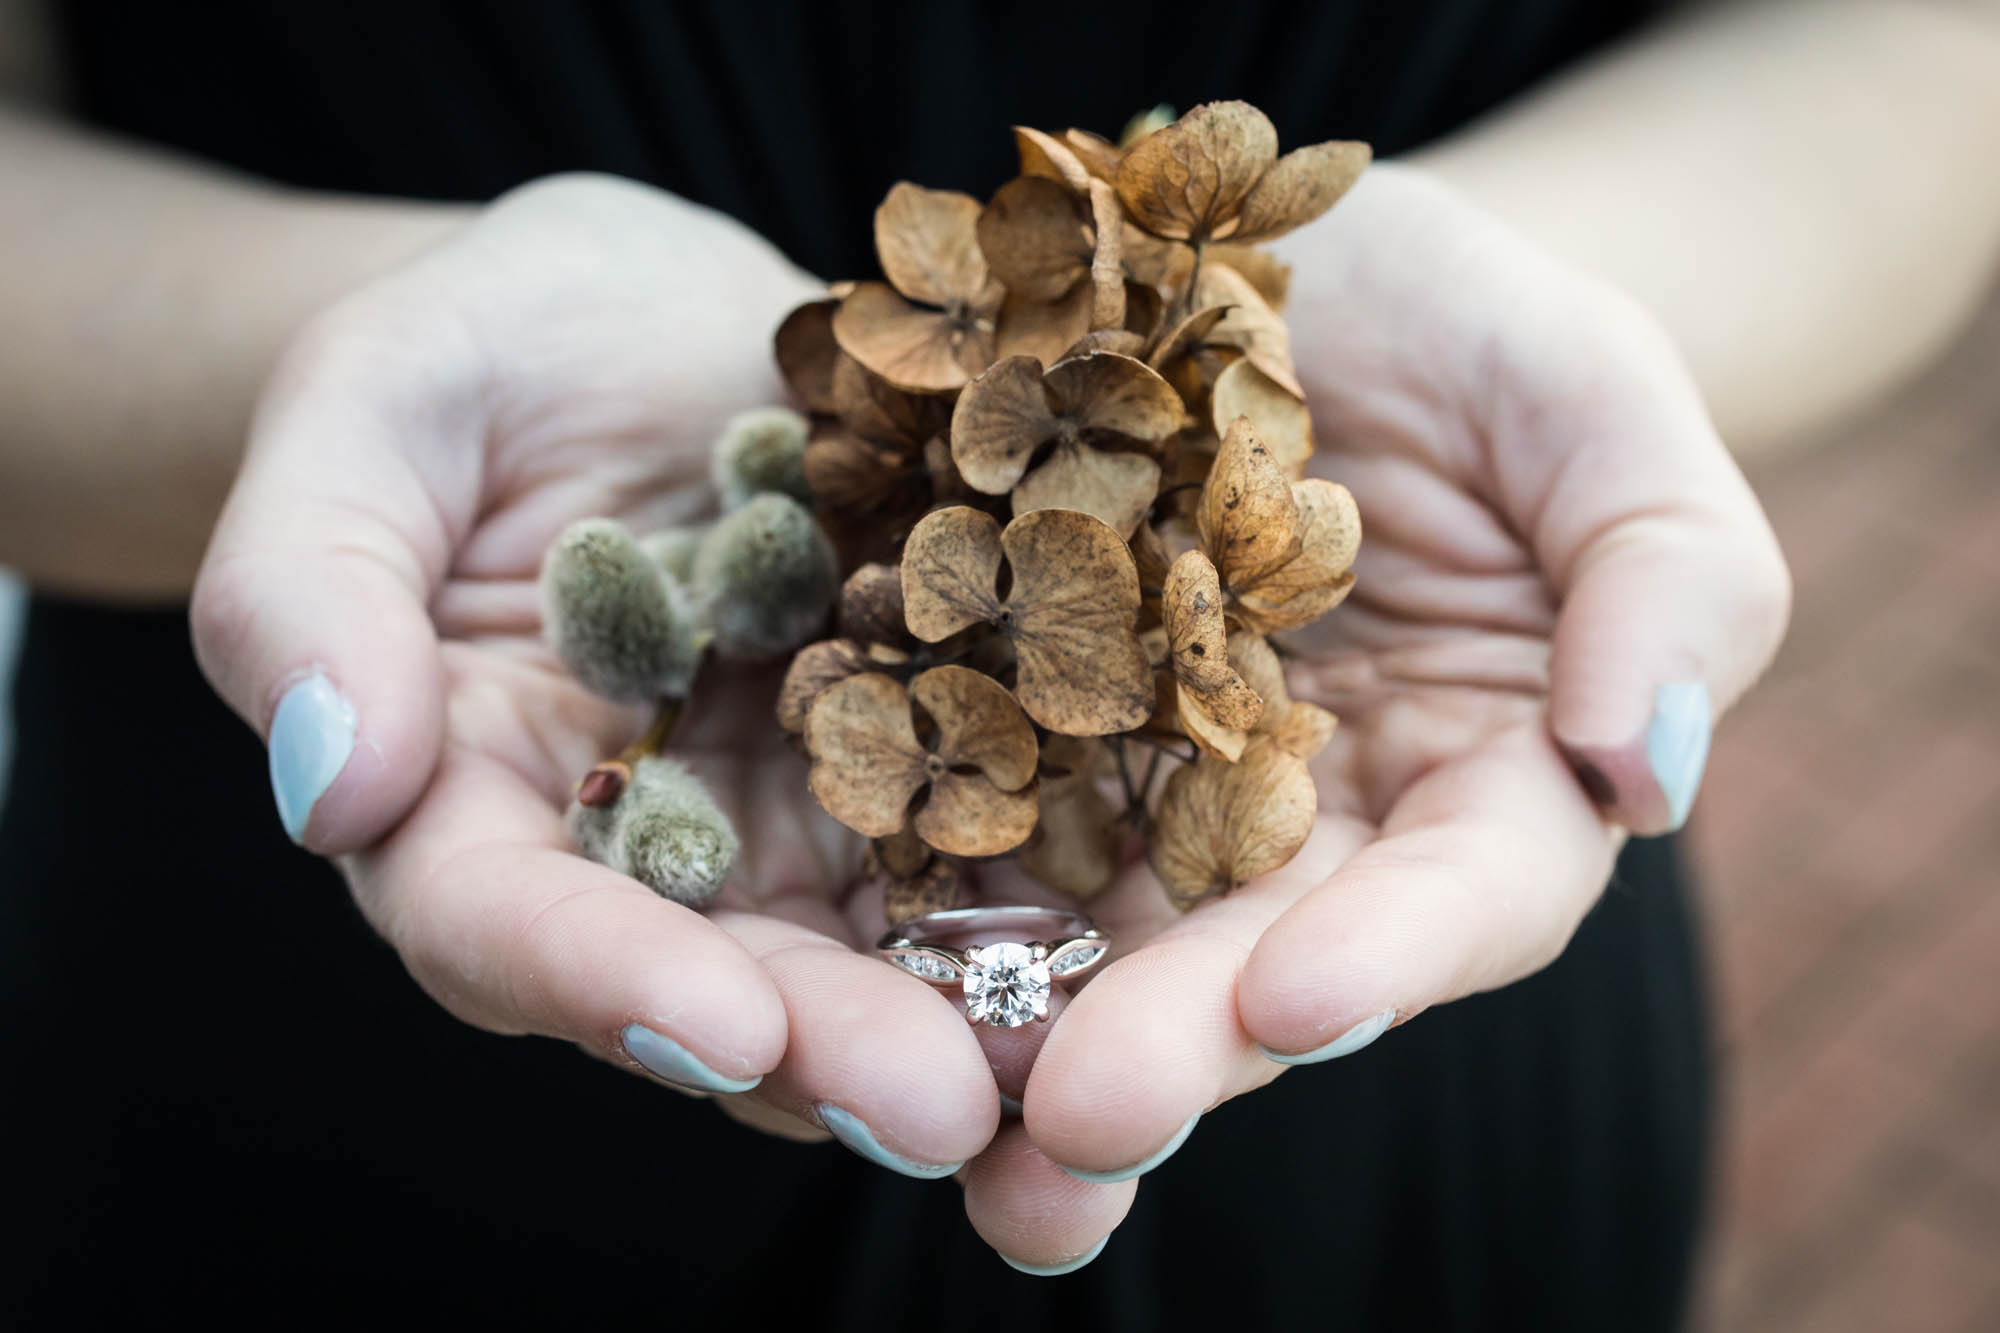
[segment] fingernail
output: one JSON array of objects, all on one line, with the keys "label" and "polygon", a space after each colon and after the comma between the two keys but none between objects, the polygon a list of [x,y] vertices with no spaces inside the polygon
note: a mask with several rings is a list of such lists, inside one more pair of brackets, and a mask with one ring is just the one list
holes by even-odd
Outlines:
[{"label": "fingernail", "polygon": [[301,843],[314,805],[340,773],[352,752],[358,722],[352,704],[317,670],[291,686],[281,698],[271,724],[268,746],[270,777],[281,822],[292,842]]},{"label": "fingernail", "polygon": [[936,1179],[951,1176],[962,1166],[962,1162],[940,1164],[920,1162],[892,1153],[881,1144],[866,1124],[848,1111],[830,1104],[822,1104],[815,1109],[822,1125],[847,1148],[871,1162],[904,1175],[919,1179]]},{"label": "fingernail", "polygon": [[1071,1260],[1051,1265],[1037,1265],[1020,1262],[1004,1254],[1000,1256],[1008,1266],[1024,1274],[1041,1277],[1059,1276],[1073,1272],[1089,1264],[1101,1254],[1108,1242],[1108,1235],[1085,1253]]},{"label": "fingernail", "polygon": [[1648,764],[1668,804],[1672,829],[1678,829],[1686,822],[1704,773],[1712,728],[1712,707],[1707,685],[1699,680],[1661,685],[1656,691],[1652,716],[1645,736]]},{"label": "fingernail", "polygon": [[999,1094],[999,1102],[1004,1116],[1015,1118],[1021,1118],[1024,1113],[1023,1104],[1018,1100],[1005,1094]]},{"label": "fingernail", "polygon": [[1369,1045],[1391,1026],[1396,1016],[1396,1011],[1390,1008],[1352,1027],[1331,1041],[1317,1048],[1297,1054],[1279,1052],[1260,1045],[1260,1049],[1269,1060],[1288,1065],[1302,1065],[1319,1063],[1351,1054]]},{"label": "fingernail", "polygon": [[641,1024],[633,1023],[623,1029],[622,1039],[626,1052],[649,1072],[665,1081],[690,1090],[712,1093],[741,1093],[757,1087],[762,1075],[745,1080],[728,1078],[711,1069],[677,1042]]},{"label": "fingernail", "polygon": [[1175,1153],[1185,1142],[1200,1119],[1200,1113],[1195,1113],[1163,1147],[1146,1159],[1129,1167],[1100,1172],[1062,1166],[1063,1170],[1074,1177],[1092,1183],[1114,1183],[1146,1174],[1156,1168]]}]

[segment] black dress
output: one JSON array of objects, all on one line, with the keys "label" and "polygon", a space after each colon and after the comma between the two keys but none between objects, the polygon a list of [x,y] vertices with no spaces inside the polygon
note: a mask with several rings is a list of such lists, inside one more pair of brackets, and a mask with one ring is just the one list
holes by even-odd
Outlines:
[{"label": "black dress", "polygon": [[[190,1314],[223,1323],[406,1314],[508,1324],[678,1315],[708,1327],[792,1317],[825,1328],[930,1327],[963,1321],[1096,1328],[1654,1328],[1680,1323],[1700,1197],[1708,1080],[1693,925],[1670,843],[1637,843],[1564,958],[1528,982],[1433,1011],[1357,1056],[1307,1069],[1212,1113],[1182,1151],[1146,1180],[1133,1214],[1095,1264],[1059,1281],[1014,1275],[972,1235],[954,1186],[898,1178],[838,1149],[778,1143],[552,1042],[503,1040],[463,1028],[431,1005],[361,922],[332,871],[287,844],[273,815],[257,740],[211,696],[194,669],[180,612],[136,613],[37,598],[16,690],[19,756],[0,836],[0,1210],[15,1226],[0,1252],[0,1326],[29,1328]],[[1010,172],[1009,123],[1115,129],[1138,107],[1245,95],[1270,111],[1287,143],[1360,136],[1390,154],[1451,127],[1634,23],[1646,5],[1579,0],[1205,4],[979,5],[412,3],[134,5],[93,0],[60,11],[78,114],[85,120],[305,186],[476,200],[549,170],[595,167],[649,180],[734,213],[822,275],[871,272],[867,218],[894,178],[987,192]]]}]

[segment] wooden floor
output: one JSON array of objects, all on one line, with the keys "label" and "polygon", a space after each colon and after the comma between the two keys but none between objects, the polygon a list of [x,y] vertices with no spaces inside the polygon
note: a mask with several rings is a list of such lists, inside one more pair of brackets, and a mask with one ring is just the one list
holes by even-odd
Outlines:
[{"label": "wooden floor", "polygon": [[1993,303],[1952,357],[1907,393],[1820,447],[1751,471],[1792,561],[1799,592],[1792,634],[1767,682],[1723,725],[1692,830],[1704,870],[1724,1067],[1724,1135],[1704,1291],[1705,1326],[1722,1332],[2000,1330],[2000,301]]}]

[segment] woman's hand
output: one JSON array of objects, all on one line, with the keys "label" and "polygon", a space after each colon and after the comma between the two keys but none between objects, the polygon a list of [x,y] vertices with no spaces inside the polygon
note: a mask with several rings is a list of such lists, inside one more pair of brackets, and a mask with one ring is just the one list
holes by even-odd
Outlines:
[{"label": "woman's hand", "polygon": [[1288,866],[1184,917],[1173,913],[1148,869],[1136,867],[1092,906],[1121,954],[1054,1023],[1026,1085],[1024,1127],[1010,1125],[971,1172],[967,1208],[988,1242],[1024,1263],[1059,1266],[1089,1252],[1129,1206],[1131,1184],[1089,1184],[1054,1169],[1127,1180],[1160,1162],[1206,1109],[1265,1084],[1288,1066],[1346,1055],[1430,1006],[1511,982],[1553,961],[1605,885],[1625,829],[1652,834],[1680,826],[1699,781],[1711,722],[1769,663],[1787,620],[1789,582],[1773,536],[1669,344],[1633,303],[1556,264],[1418,172],[1378,166],[1332,213],[1283,247],[1296,268],[1289,309],[1297,364],[1315,412],[1320,471],[1353,490],[1366,528],[1353,596],[1295,648],[1293,691],[1341,714],[1336,740],[1314,765],[1322,809],[1313,838]]},{"label": "woman's hand", "polygon": [[460,233],[325,312],[294,341],[261,402],[249,454],[205,561],[192,604],[197,654],[215,687],[268,741],[279,809],[294,839],[340,860],[363,910],[427,990],[459,1018],[495,1032],[555,1035],[622,1066],[721,1098],[730,1113],[785,1134],[819,1136],[822,1123],[865,1154],[912,1175],[945,1175],[988,1143],[1000,1115],[992,1077],[966,1021],[922,985],[863,952],[836,896],[854,874],[856,843],[819,814],[769,715],[770,683],[735,676],[693,699],[676,743],[735,815],[746,849],[730,894],[704,917],[571,853],[560,818],[576,778],[639,731],[644,719],[586,696],[541,649],[535,580],[544,548],[573,519],[610,513],[642,530],[695,514],[706,501],[708,445],[730,413],[778,400],[769,338],[780,317],[816,286],[737,224],[653,190],[604,177],[537,182],[496,202]]}]

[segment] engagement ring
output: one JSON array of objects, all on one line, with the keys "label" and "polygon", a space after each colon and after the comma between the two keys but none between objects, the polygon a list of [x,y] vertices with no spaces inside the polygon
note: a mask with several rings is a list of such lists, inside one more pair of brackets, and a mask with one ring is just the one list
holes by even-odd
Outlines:
[{"label": "engagement ring", "polygon": [[[875,947],[889,962],[938,987],[963,987],[969,1020],[1009,1028],[1047,1019],[1052,984],[1075,980],[1101,963],[1108,954],[1108,938],[1080,912],[1032,906],[999,906],[934,912],[908,921],[888,931]],[[1033,937],[974,943],[955,948],[943,941],[1025,934]]]}]

